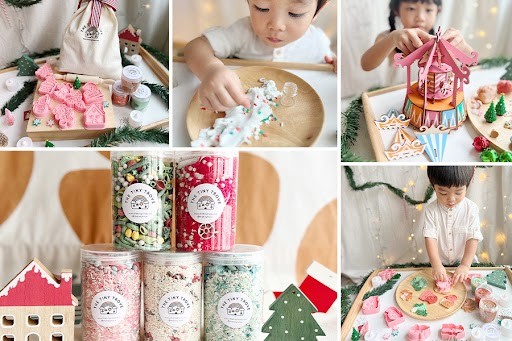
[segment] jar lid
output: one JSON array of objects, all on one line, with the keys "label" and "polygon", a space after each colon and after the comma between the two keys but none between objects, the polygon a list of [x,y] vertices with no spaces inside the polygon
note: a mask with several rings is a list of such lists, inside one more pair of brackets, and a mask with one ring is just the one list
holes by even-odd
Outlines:
[{"label": "jar lid", "polygon": [[129,95],[129,93],[125,91],[123,87],[122,86],[122,82],[119,80],[117,80],[112,86],[112,91],[119,95]]},{"label": "jar lid", "polygon": [[184,252],[172,250],[168,251],[146,252],[144,254],[144,262],[146,263],[168,265],[187,265],[194,264],[202,262],[202,254],[197,252]]},{"label": "jar lid", "polygon": [[133,65],[129,65],[129,66],[124,67],[122,71],[122,77],[126,80],[132,82],[138,82],[142,81],[143,75],[141,69],[138,67]]},{"label": "jar lid", "polygon": [[225,149],[213,148],[211,149],[205,149],[189,151],[177,151],[175,154],[177,163],[177,167],[180,168],[187,166],[196,162],[201,158],[211,156],[231,158],[239,158],[239,153],[237,149]]},{"label": "jar lid", "polygon": [[221,252],[205,252],[205,262],[216,264],[225,265],[235,265],[256,264],[260,264],[264,262],[264,248],[260,246],[255,245],[243,244],[236,244],[232,250]]},{"label": "jar lid", "polygon": [[86,261],[90,262],[97,261],[121,261],[140,260],[141,256],[141,252],[137,250],[119,250],[115,248],[112,244],[91,244],[82,246],[81,251],[82,261]]},{"label": "jar lid", "polygon": [[174,155],[173,151],[156,150],[150,151],[152,150],[144,150],[134,151],[136,150],[128,151],[122,151],[116,150],[110,152],[110,159],[113,161],[118,161],[124,157],[136,158],[138,157],[159,158],[168,159],[172,159]]},{"label": "jar lid", "polygon": [[139,100],[145,100],[150,98],[151,94],[151,90],[146,85],[140,84],[142,85],[139,85],[136,91],[132,94],[132,98],[135,98]]}]

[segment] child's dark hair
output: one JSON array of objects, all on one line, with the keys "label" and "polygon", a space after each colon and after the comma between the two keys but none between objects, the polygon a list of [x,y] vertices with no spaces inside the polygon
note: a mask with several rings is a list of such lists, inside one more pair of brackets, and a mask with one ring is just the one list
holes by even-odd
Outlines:
[{"label": "child's dark hair", "polygon": [[317,7],[315,14],[315,16],[318,12],[329,0],[318,0]]},{"label": "child's dark hair", "polygon": [[[395,19],[397,12],[398,14],[400,4],[403,2],[416,3],[416,2],[427,3],[431,4],[432,3],[436,5],[440,8],[442,5],[442,0],[391,0],[389,6],[390,11],[389,18],[390,32],[396,30],[395,23]],[[435,33],[432,27],[429,33],[430,34],[435,34]]]},{"label": "child's dark hair", "polygon": [[446,187],[460,187],[464,186],[468,187],[473,177],[474,173],[474,166],[427,166],[427,174],[429,179],[432,186],[436,185]]}]

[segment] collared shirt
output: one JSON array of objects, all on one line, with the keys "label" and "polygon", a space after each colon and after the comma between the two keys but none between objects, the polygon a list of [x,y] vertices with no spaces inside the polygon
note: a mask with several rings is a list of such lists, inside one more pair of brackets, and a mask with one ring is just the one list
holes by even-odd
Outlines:
[{"label": "collared shirt", "polygon": [[483,237],[480,230],[479,211],[478,207],[475,203],[465,197],[459,204],[452,208],[448,208],[436,201],[429,204],[425,210],[425,223],[423,229],[423,236],[438,240],[439,255],[443,264],[452,264],[456,261],[460,261],[464,254],[465,244],[467,240],[474,239],[481,241]]},{"label": "collared shirt", "polygon": [[203,34],[208,40],[214,51],[216,57],[221,58],[225,58],[234,57],[242,59],[269,60],[273,61],[314,63],[325,63],[324,57],[334,55],[330,49],[330,40],[322,30],[312,25],[308,29],[302,37],[289,44],[279,48],[273,48],[265,45],[253,30],[250,21],[250,17],[245,17],[237,21],[228,28],[220,27],[214,27],[207,30]]}]

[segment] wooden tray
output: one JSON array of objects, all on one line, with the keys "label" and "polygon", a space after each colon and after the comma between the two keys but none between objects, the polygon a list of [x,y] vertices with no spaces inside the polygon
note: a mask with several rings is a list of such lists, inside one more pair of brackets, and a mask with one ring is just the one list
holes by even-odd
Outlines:
[{"label": "wooden tray", "polygon": [[[31,138],[34,141],[57,140],[93,139],[111,130],[115,129],[115,121],[111,98],[110,90],[108,85],[97,85],[100,90],[102,91],[105,102],[108,102],[108,107],[104,107],[105,115],[105,129],[99,130],[87,130],[84,126],[84,114],[74,110],[74,124],[72,128],[64,130],[60,129],[57,122],[51,127],[46,124],[50,119],[54,119],[53,113],[44,118],[41,118],[41,124],[36,127],[32,124],[36,118],[31,111],[27,126],[27,136]],[[39,80],[34,95],[34,104],[41,96],[37,91],[43,81]],[[60,103],[51,98],[51,102],[50,106],[52,109]],[[57,84],[65,82],[62,80],[56,80]]]},{"label": "wooden tray", "polygon": [[[296,83],[298,87],[298,93],[294,106],[288,107],[280,106],[274,109],[274,115],[278,118],[277,122],[261,125],[267,137],[256,140],[252,139],[250,147],[309,147],[315,143],[321,132],[324,120],[324,108],[321,99],[312,87],[298,76],[283,70],[269,67],[255,66],[251,67],[243,67],[235,70],[245,88],[262,86],[258,79],[263,77],[269,80],[274,80],[278,89],[282,89],[285,82],[290,81]],[[187,114],[187,128],[191,139],[196,140],[201,129],[211,127],[216,119],[225,115],[224,113],[215,114],[214,112],[201,110],[201,105],[196,91],[191,101]]]},{"label": "wooden tray", "polygon": [[[456,284],[448,295],[452,294],[457,295],[457,299],[453,306],[448,309],[440,305],[440,301],[446,295],[435,292],[435,282],[433,278],[431,269],[424,269],[410,275],[396,287],[395,295],[395,299],[400,309],[406,314],[416,319],[423,320],[438,320],[452,315],[461,308],[465,301],[467,293],[465,286],[461,283]],[[415,276],[421,276],[427,280],[427,286],[423,289],[417,292],[410,284]],[[434,291],[438,299],[436,303],[430,304],[419,299],[420,295],[427,290]],[[416,303],[425,303],[427,310],[427,316],[423,316],[415,314],[411,310]],[[410,290],[413,294],[412,300],[405,301],[400,298],[400,292],[405,289]]]},{"label": "wooden tray", "polygon": [[[481,116],[473,112],[470,101],[468,101],[467,106],[468,115],[471,122],[476,131],[481,135],[485,136],[489,141],[492,147],[501,152],[506,151],[512,151],[512,145],[510,139],[512,136],[512,130],[504,128],[504,122],[512,120],[512,116],[497,116],[497,120],[492,123],[487,123],[484,117],[485,113],[491,104],[483,104],[479,110],[483,113]],[[508,112],[512,112],[512,108],[510,102],[512,99],[512,94],[505,94],[505,102]],[[495,138],[491,137],[491,130],[495,130],[500,134]],[[502,95],[498,94],[493,101],[495,105],[496,105]]]}]

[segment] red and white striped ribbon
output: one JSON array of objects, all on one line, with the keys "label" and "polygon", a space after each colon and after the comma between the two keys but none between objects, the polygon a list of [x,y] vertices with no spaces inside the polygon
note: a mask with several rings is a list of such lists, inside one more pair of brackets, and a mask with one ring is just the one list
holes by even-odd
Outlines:
[{"label": "red and white striped ribbon", "polygon": [[[89,24],[94,27],[98,28],[99,26],[102,6],[105,5],[112,7],[116,12],[117,8],[117,0],[87,0],[93,2],[91,16]],[[79,8],[81,5],[83,0],[80,0],[79,4]]]}]

